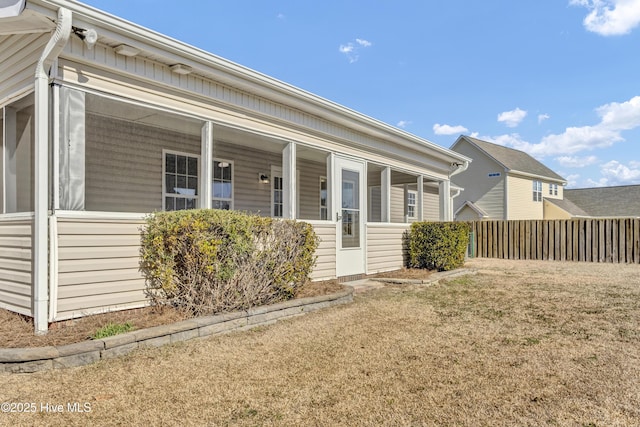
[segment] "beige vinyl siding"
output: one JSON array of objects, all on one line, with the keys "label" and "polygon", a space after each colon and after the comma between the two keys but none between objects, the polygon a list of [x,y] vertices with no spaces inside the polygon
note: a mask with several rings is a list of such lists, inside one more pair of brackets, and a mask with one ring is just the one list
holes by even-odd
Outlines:
[{"label": "beige vinyl siding", "polygon": [[0,105],[7,99],[17,93],[23,93],[34,86],[35,66],[42,53],[44,47],[51,35],[49,34],[32,33],[34,34],[20,34],[0,36],[0,77]]},{"label": "beige vinyl siding", "polygon": [[[533,202],[533,179],[529,178],[523,178],[510,175],[508,178],[508,220],[529,219],[543,219],[543,201]],[[545,187],[543,184],[543,198]]]},{"label": "beige vinyl siding", "polygon": [[439,204],[440,204],[439,189],[425,186],[424,188],[423,201],[423,216],[425,221],[439,221],[440,217],[440,213]]},{"label": "beige vinyl siding", "polygon": [[317,260],[311,276],[313,281],[324,280],[336,278],[336,224],[332,222],[312,222],[313,228],[320,240],[320,244],[316,251]]},{"label": "beige vinyl siding", "polygon": [[4,213],[4,186],[5,188],[4,179],[4,151],[5,153],[4,144],[4,125],[3,118],[2,109],[0,109],[0,214]]},{"label": "beige vinyl siding", "polygon": [[79,219],[59,218],[57,222],[58,238],[58,265],[56,309],[55,320],[62,320],[100,312],[144,306],[148,303],[144,293],[145,281],[139,270],[140,228],[144,225],[144,220],[124,219]]},{"label": "beige vinyl siding", "polygon": [[571,219],[573,216],[566,211],[551,203],[543,199],[544,220],[557,219]]},{"label": "beige vinyl siding", "polygon": [[[454,200],[453,213],[466,201],[472,202],[485,211],[491,219],[505,219],[504,205],[505,203],[504,193],[505,181],[505,172],[504,167],[476,148],[465,141],[461,141],[455,148],[455,151],[473,159],[467,170],[454,176],[451,181],[458,186],[464,188],[464,191]],[[500,177],[489,177],[489,173],[500,173]]]},{"label": "beige vinyl siding", "polygon": [[300,211],[298,218],[305,220],[320,220],[320,176],[326,176],[326,165],[319,162],[315,162],[303,159],[297,160],[297,166],[299,173],[299,203]]},{"label": "beige vinyl siding", "polygon": [[280,167],[282,163],[282,154],[259,150],[249,147],[214,140],[213,157],[232,161],[234,166],[233,176],[234,210],[256,213],[265,216],[271,216],[271,184],[258,182],[258,173],[262,172],[270,174],[271,165]]},{"label": "beige vinyl siding", "polygon": [[390,190],[391,208],[391,218],[390,222],[395,223],[405,223],[405,203],[404,186],[391,186]]},{"label": "beige vinyl siding", "polygon": [[455,219],[457,221],[476,221],[480,220],[478,213],[468,206],[465,206],[458,214]]},{"label": "beige vinyl siding", "polygon": [[385,271],[390,271],[403,268],[404,264],[403,248],[403,244],[402,240],[404,232],[409,229],[409,225],[385,224],[375,224],[371,223],[366,225],[367,274],[373,274]]},{"label": "beige vinyl siding", "polygon": [[32,292],[32,252],[33,218],[10,219],[4,218],[0,219],[0,307],[19,313],[30,316],[32,315],[32,306],[31,302]]},{"label": "beige vinyl siding", "polygon": [[201,143],[199,136],[191,136],[142,124],[91,114],[86,114],[86,167],[85,210],[91,211],[134,212],[142,213],[162,210],[162,181],[163,149],[176,151],[199,156]]}]

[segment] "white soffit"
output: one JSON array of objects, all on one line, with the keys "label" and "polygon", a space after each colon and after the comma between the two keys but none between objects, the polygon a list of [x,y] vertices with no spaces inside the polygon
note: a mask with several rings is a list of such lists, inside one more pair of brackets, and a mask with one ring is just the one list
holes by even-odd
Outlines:
[{"label": "white soffit", "polygon": [[31,33],[49,32],[54,30],[56,26],[54,21],[30,9],[25,9],[26,0],[0,0],[0,35],[20,34]]}]

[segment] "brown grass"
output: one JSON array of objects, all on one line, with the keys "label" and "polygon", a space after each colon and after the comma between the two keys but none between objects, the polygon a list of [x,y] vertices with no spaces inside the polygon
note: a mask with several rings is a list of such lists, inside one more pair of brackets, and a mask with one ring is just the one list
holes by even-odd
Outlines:
[{"label": "brown grass", "polygon": [[70,402],[90,403],[91,413],[0,414],[0,425],[222,425],[307,425],[606,426],[631,426],[640,424],[640,266],[550,262],[473,260],[468,266],[479,269],[479,275],[462,277],[432,287],[390,286],[357,296],[354,304],[329,309],[261,328],[155,349],[140,350],[131,355],[81,368],[26,375],[0,374],[0,402],[31,402],[63,404]]},{"label": "brown grass", "polygon": [[[188,318],[188,315],[168,307],[147,307],[141,309],[129,310],[85,317],[79,319],[55,323],[50,326],[49,332],[45,335],[38,336],[34,335],[34,327],[32,319],[0,308],[0,348],[13,348],[64,345],[89,339],[99,329],[110,323],[123,324],[130,321],[134,329],[141,329],[171,323]],[[344,288],[334,280],[320,282],[309,282],[299,290],[297,298],[329,294]]]}]

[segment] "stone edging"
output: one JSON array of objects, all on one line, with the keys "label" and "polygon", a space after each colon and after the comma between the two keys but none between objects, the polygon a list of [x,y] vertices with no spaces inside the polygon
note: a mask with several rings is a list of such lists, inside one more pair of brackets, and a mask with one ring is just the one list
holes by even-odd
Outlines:
[{"label": "stone edging", "polygon": [[252,308],[248,310],[185,320],[176,323],[138,330],[102,339],[86,341],[67,345],[26,348],[0,348],[0,372],[19,373],[28,373],[81,366],[93,363],[103,359],[107,359],[127,354],[138,348],[149,347],[157,347],[169,344],[236,330],[243,330],[275,322],[281,319],[298,315],[324,308],[353,301],[353,289],[349,288],[334,294],[296,299],[272,305]]},{"label": "stone edging", "polygon": [[475,269],[463,268],[450,271],[445,271],[433,273],[427,279],[411,279],[389,278],[371,278],[370,280],[384,283],[397,284],[413,284],[428,285],[428,286],[437,284],[441,279],[447,279],[467,275],[474,275],[478,273]]}]

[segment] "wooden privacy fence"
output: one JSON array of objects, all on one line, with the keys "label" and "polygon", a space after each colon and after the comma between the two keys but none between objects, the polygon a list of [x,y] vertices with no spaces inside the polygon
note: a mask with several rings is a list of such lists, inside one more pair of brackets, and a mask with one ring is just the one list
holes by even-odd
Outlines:
[{"label": "wooden privacy fence", "polygon": [[520,220],[478,221],[470,222],[471,228],[475,236],[471,244],[477,257],[532,260],[551,260],[626,263],[640,263],[640,219],[624,218],[609,218],[604,219],[536,220]]}]

